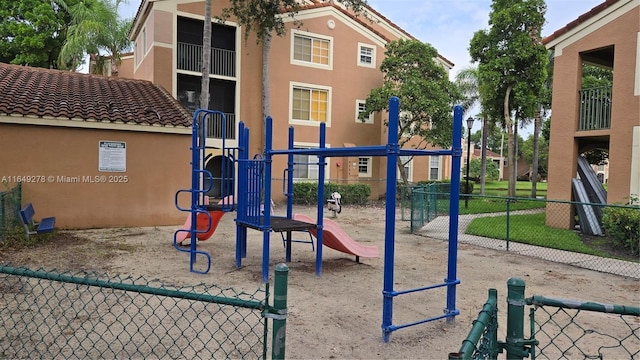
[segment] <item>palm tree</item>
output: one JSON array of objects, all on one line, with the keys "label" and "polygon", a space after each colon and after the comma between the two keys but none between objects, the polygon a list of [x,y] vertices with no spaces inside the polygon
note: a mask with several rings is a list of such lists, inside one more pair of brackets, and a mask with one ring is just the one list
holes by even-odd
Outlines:
[{"label": "palm tree", "polygon": [[74,71],[81,65],[84,54],[91,54],[99,63],[106,57],[111,58],[111,75],[117,74],[120,62],[120,55],[132,48],[128,35],[133,19],[119,19],[118,8],[123,0],[105,0],[81,1],[70,7],[62,0],[57,0],[60,5],[71,14],[71,24],[68,29],[66,40],[60,52],[59,59],[62,68],[68,68]]},{"label": "palm tree", "polygon": [[[465,115],[474,107],[480,104],[479,79],[478,69],[475,67],[466,67],[456,74],[455,83],[463,97],[461,103]],[[484,195],[485,188],[486,166],[486,154],[487,132],[485,128],[485,117],[481,114],[481,131],[482,141],[481,154],[480,195]]]}]

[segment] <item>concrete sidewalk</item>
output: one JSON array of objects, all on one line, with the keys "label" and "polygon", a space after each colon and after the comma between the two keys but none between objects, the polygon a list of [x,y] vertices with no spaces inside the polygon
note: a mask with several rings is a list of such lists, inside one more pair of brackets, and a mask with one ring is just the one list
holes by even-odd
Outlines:
[{"label": "concrete sidewalk", "polygon": [[[502,216],[506,213],[496,213],[494,214],[476,214],[459,216],[458,242],[497,250],[501,250],[523,255],[571,265],[592,270],[640,279],[640,263],[596,256],[519,243],[512,241],[508,242],[501,240],[465,234],[467,227],[475,217]],[[436,239],[449,241],[449,216],[439,216],[422,227],[416,234]],[[531,210],[509,212],[512,215],[532,213]]]}]

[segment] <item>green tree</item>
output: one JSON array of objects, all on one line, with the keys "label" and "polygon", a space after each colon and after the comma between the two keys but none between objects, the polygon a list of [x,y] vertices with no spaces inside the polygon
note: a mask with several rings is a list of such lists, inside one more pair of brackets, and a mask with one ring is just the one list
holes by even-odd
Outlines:
[{"label": "green tree", "polygon": [[598,87],[611,87],[613,80],[613,73],[612,69],[607,68],[600,66],[587,63],[584,63],[582,67],[582,81],[581,88],[584,89]]},{"label": "green tree", "polygon": [[[111,74],[117,74],[119,66],[121,54],[131,49],[131,44],[128,35],[133,19],[121,19],[118,14],[118,9],[123,0],[100,0],[82,1],[72,4],[66,0],[59,0],[62,7],[66,9],[71,15],[72,20],[67,32],[67,37],[59,55],[59,64],[65,64],[70,70],[76,70],[82,63],[82,55],[86,53],[101,61],[106,57],[111,58]],[[96,67],[98,72],[102,72],[104,68]]]},{"label": "green tree", "polygon": [[508,155],[508,162],[510,166],[508,196],[515,196],[516,174],[515,163],[514,136],[518,122],[533,118],[540,101],[540,96],[546,76],[547,50],[541,42],[541,30],[545,20],[546,6],[544,0],[493,0],[489,20],[490,30],[482,30],[474,33],[469,49],[472,60],[478,62],[480,90],[483,110],[489,117],[502,120],[503,126],[507,131]]},{"label": "green tree", "polygon": [[523,141],[521,146],[518,148],[521,150],[522,156],[527,162],[527,163],[532,164],[532,168],[537,165],[537,168],[535,172],[532,172],[532,176],[536,176],[539,175],[545,177],[548,173],[548,148],[549,150],[548,141],[543,137],[539,137],[538,142],[538,160],[537,164],[533,162],[535,153],[534,148],[534,136],[532,133],[527,139]]},{"label": "green tree", "polygon": [[[0,62],[47,68],[58,68],[58,58],[60,50],[66,39],[67,29],[71,22],[71,15],[56,1],[28,0],[0,0]],[[72,6],[82,0],[66,0]]]},{"label": "green tree", "polygon": [[[475,159],[470,159],[469,166],[469,177],[475,181],[478,181],[482,175],[482,163],[481,159],[473,158]],[[499,176],[499,171],[498,167],[495,162],[489,161],[486,165],[485,171],[485,175],[487,179],[493,181],[498,180]],[[466,175],[466,166],[463,171]]]},{"label": "green tree", "polygon": [[[451,107],[455,100],[461,97],[455,85],[449,80],[448,75],[444,67],[436,61],[438,55],[436,50],[430,45],[416,40],[395,40],[386,45],[385,59],[381,62],[381,70],[384,75],[382,87],[372,90],[366,100],[366,110],[360,115],[387,110],[389,98],[396,95],[400,100],[399,138],[398,143],[402,148],[413,139],[419,139],[414,146],[419,149],[424,149],[429,144],[450,148],[452,140],[451,130],[453,125]],[[398,166],[404,182],[407,182],[403,163],[399,161]],[[387,127],[389,122],[384,122]]]},{"label": "green tree", "polygon": [[[301,22],[295,18],[300,10],[300,1],[296,0],[230,0],[230,5],[222,11],[222,14],[218,17],[219,21],[224,21],[233,16],[240,26],[244,27],[244,35],[245,41],[251,33],[255,33],[258,43],[262,45],[262,114],[263,120],[270,115],[269,68],[269,59],[272,37],[274,33],[278,36],[285,36],[287,29],[285,22],[287,17],[293,20],[294,26],[300,26]],[[340,3],[350,9],[357,15],[362,13],[367,5],[367,0],[342,0]],[[266,127],[263,126],[263,139],[266,135]]]}]

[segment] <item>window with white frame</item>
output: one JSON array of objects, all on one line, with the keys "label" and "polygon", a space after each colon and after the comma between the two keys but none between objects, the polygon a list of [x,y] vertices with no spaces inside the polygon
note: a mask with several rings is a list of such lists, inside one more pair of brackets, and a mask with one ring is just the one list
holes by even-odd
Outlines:
[{"label": "window with white frame", "polygon": [[440,161],[440,157],[438,156],[430,156],[430,168],[429,179],[432,180],[439,180]]},{"label": "window with white frame", "polygon": [[291,62],[298,65],[309,66],[330,69],[332,68],[332,37],[309,33],[296,30],[292,30],[291,57]]},{"label": "window with white frame", "polygon": [[[318,157],[314,155],[310,155],[294,154],[293,179],[296,180],[318,180]],[[294,146],[295,149],[305,149],[311,147],[303,146]]]},{"label": "window with white frame", "polygon": [[376,56],[375,58],[376,51],[376,47],[368,44],[358,43],[358,60],[357,64],[360,66],[374,68],[376,67]]},{"label": "window with white frame", "polygon": [[[410,156],[399,156],[398,158],[398,162],[402,164],[407,178],[407,181],[412,181],[412,175],[413,161]],[[397,172],[397,177],[398,179],[402,179],[399,169]]]},{"label": "window with white frame", "polygon": [[318,125],[323,122],[330,126],[330,110],[331,88],[315,85],[291,82],[290,103],[290,123],[304,125]]},{"label": "window with white frame", "polygon": [[361,177],[371,177],[372,173],[372,157],[359,157],[358,160],[358,176]]},{"label": "window with white frame", "polygon": [[355,116],[356,118],[356,122],[359,123],[373,124],[374,122],[374,117],[373,113],[370,113],[362,119],[359,118],[360,114],[365,112],[366,105],[366,101],[364,100],[356,100],[356,112]]}]

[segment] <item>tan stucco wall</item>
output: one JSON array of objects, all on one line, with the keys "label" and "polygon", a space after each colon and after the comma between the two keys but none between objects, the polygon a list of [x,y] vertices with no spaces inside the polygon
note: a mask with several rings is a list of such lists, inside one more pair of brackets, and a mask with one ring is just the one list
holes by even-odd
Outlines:
[{"label": "tan stucco wall", "polygon": [[[571,178],[576,177],[577,172],[578,140],[583,137],[587,139],[594,136],[609,136],[609,160],[610,172],[607,203],[624,202],[630,191],[633,127],[640,125],[640,98],[634,95],[634,88],[637,45],[636,37],[631,35],[640,31],[640,23],[638,19],[638,7],[632,10],[574,42],[563,47],[560,55],[556,53],[554,69],[551,133],[549,156],[548,199],[570,200],[572,196]],[[612,46],[615,46],[611,129],[606,130],[590,131],[577,131],[579,119],[579,99],[578,91],[581,85],[581,52]],[[565,215],[546,220],[550,225],[567,228],[572,225],[572,213],[565,211]]]},{"label": "tan stucco wall", "polygon": [[[174,197],[177,190],[189,187],[190,181],[190,136],[182,134],[164,134],[127,131],[100,130],[28,125],[0,124],[0,142],[5,148],[0,153],[0,179],[4,176],[45,176],[46,183],[24,183],[22,189],[23,204],[32,202],[36,211],[36,218],[55,215],[57,228],[81,228],[170,225],[181,224],[186,216],[174,207]],[[126,172],[120,173],[98,171],[98,140],[126,141]],[[82,176],[93,177],[105,175],[107,183],[93,183],[83,182]],[[62,177],[76,177],[80,182],[63,183]],[[109,183],[113,181],[123,180],[122,176],[128,177],[125,183]]]}]

